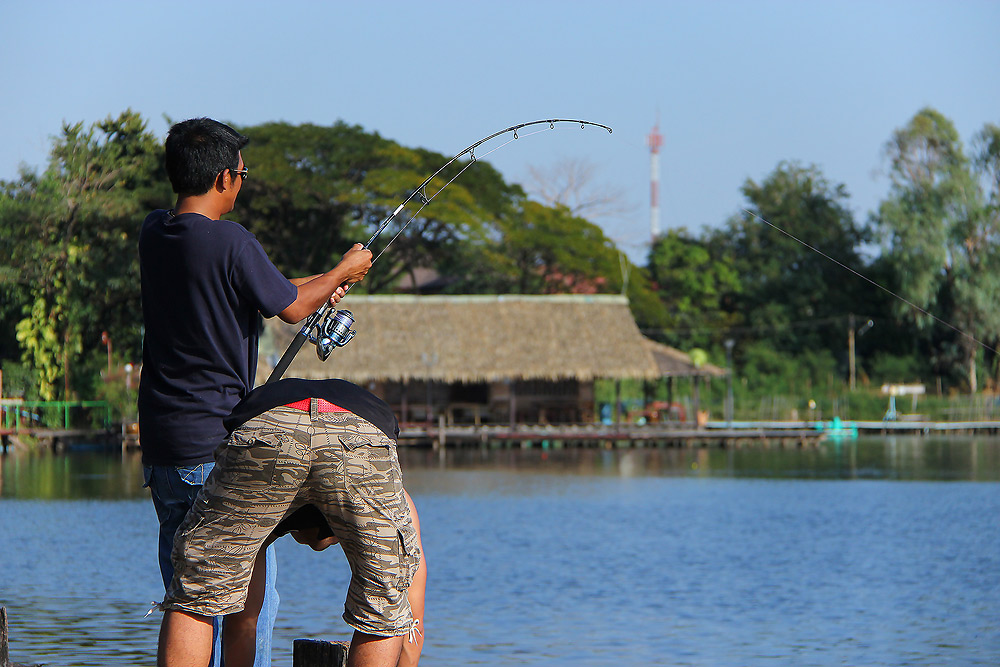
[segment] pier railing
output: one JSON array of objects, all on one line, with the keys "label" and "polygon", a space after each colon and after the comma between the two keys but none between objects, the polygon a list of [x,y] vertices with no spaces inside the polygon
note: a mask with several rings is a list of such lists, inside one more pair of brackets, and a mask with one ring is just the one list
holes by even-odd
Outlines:
[{"label": "pier railing", "polygon": [[2,413],[0,427],[6,433],[18,434],[23,433],[28,434],[39,431],[49,431],[61,428],[67,432],[75,427],[82,429],[99,427],[107,430],[112,427],[112,412],[110,404],[106,401],[27,401],[19,399],[1,399],[0,406]]}]

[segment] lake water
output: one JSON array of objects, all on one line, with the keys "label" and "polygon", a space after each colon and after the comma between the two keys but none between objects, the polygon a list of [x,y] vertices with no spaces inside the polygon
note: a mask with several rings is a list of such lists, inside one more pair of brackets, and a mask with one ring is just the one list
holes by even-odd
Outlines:
[{"label": "lake water", "polygon": [[[405,482],[419,509],[429,573],[424,665],[1000,665],[1000,439],[894,439],[827,442],[815,448],[494,450],[402,451]],[[11,456],[0,459],[0,604],[8,606],[12,660],[62,666],[153,665],[159,614],[142,619],[151,602],[162,596],[154,555],[155,521],[137,457],[90,452],[51,456]],[[340,618],[350,570],[338,548],[318,554],[285,538],[278,543],[280,610],[273,664],[290,667],[293,638],[349,639],[350,631]]]}]

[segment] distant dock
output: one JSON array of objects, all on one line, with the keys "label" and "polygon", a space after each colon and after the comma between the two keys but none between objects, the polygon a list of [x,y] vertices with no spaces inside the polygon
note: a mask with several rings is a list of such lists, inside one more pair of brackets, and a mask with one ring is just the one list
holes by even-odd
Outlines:
[{"label": "distant dock", "polygon": [[400,425],[400,445],[464,446],[492,444],[527,446],[581,446],[586,447],[614,445],[683,447],[717,446],[728,447],[756,444],[787,446],[814,446],[828,439],[850,439],[858,436],[907,435],[1000,435],[1000,421],[970,421],[940,422],[913,420],[894,421],[851,421],[835,422],[775,421],[710,421],[699,427],[692,424],[634,424],[460,425],[408,423]]},{"label": "distant dock", "polygon": [[785,446],[802,446],[818,444],[827,434],[809,427],[790,428],[783,426],[777,428],[736,426],[716,428],[711,423],[702,429],[692,425],[648,424],[559,424],[537,425],[524,424],[508,425],[447,425],[440,423],[436,425],[420,424],[402,424],[399,439],[402,445],[464,446],[494,444],[529,446],[543,446],[588,447],[614,445],[653,446],[737,446],[754,442],[773,443]]}]

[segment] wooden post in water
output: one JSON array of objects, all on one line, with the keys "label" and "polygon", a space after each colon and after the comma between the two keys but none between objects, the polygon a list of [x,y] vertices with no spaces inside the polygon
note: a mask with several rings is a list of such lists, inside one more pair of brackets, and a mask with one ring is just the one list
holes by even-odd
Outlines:
[{"label": "wooden post in water", "polygon": [[8,627],[7,620],[7,614],[6,607],[0,607],[0,667],[9,667]]},{"label": "wooden post in water", "polygon": [[342,642],[332,642],[308,639],[296,639],[293,643],[293,667],[346,667],[347,663],[349,644]]}]

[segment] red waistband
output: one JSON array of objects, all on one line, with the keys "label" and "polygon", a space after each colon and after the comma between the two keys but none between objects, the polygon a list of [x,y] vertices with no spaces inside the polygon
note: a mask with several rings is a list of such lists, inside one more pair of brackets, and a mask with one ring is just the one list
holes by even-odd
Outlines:
[{"label": "red waistband", "polygon": [[[322,413],[337,412],[350,412],[348,410],[329,402],[324,399],[317,399],[318,405],[318,411]],[[302,400],[285,405],[285,407],[306,411],[310,411],[310,399],[302,399]]]}]

